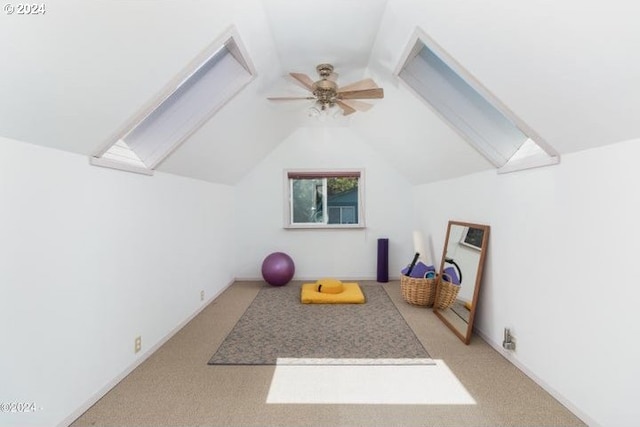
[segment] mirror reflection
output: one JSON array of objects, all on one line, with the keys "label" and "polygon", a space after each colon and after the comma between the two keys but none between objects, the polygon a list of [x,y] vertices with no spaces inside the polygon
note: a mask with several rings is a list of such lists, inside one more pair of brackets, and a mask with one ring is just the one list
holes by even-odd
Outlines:
[{"label": "mirror reflection", "polygon": [[461,339],[468,345],[471,338],[484,261],[486,254],[489,230],[489,226],[485,225],[453,221],[449,221],[441,262],[436,301],[434,308],[436,315]]}]

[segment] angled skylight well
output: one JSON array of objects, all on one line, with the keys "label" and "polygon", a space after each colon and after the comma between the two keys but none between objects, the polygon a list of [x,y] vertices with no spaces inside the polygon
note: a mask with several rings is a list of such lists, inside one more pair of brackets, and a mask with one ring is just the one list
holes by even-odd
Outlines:
[{"label": "angled skylight well", "polygon": [[132,119],[101,150],[91,157],[91,164],[151,175],[156,167],[218,111],[221,107],[238,93],[251,81],[255,78],[256,73],[241,44],[237,32],[232,27],[211,45],[165,87],[161,93],[141,112]]},{"label": "angled skylight well", "polygon": [[419,28],[414,34],[400,62],[396,74],[414,93],[428,103],[436,113],[476,149],[498,168],[499,173],[555,164],[559,163],[559,154],[510,111]]}]

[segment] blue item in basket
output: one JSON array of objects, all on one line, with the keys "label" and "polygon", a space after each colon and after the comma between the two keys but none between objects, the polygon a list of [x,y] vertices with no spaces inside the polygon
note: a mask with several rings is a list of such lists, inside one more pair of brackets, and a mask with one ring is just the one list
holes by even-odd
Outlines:
[{"label": "blue item in basket", "polygon": [[[427,265],[420,261],[418,261],[415,265],[410,274],[409,277],[418,278],[432,277],[435,276],[435,267],[431,265]],[[409,266],[401,270],[402,275],[407,275],[407,270],[408,272]]]},{"label": "blue item in basket", "polygon": [[460,280],[457,273],[456,269],[453,267],[446,267],[443,272],[443,274],[447,276],[451,279],[450,282],[455,285],[460,285]]}]

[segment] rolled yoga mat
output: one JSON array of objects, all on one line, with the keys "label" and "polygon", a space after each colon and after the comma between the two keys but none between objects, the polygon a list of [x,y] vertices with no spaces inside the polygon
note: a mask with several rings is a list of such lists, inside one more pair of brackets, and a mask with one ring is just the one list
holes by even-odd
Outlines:
[{"label": "rolled yoga mat", "polygon": [[421,231],[415,230],[413,232],[413,236],[414,252],[419,253],[419,259],[425,263],[425,264],[429,264],[429,259],[425,244],[423,235]]},{"label": "rolled yoga mat", "polygon": [[378,246],[377,273],[377,282],[389,282],[388,271],[388,250],[389,238],[379,238],[378,241]]}]

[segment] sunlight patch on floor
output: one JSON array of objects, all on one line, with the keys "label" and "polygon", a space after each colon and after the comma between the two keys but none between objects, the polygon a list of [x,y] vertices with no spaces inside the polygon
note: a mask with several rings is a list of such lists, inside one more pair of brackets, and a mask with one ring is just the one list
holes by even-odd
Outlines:
[{"label": "sunlight patch on floor", "polygon": [[267,398],[267,403],[307,404],[416,404],[439,405],[470,405],[477,404],[459,380],[442,360],[422,359],[278,359]]}]

